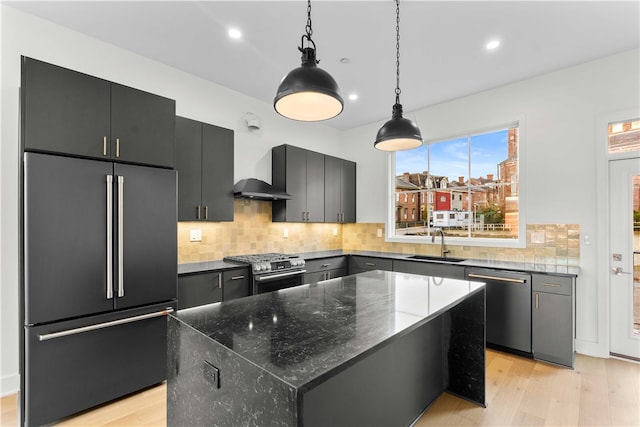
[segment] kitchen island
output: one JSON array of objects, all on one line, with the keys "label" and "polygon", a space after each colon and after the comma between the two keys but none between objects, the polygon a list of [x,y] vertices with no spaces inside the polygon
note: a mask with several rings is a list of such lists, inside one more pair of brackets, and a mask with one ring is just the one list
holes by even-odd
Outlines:
[{"label": "kitchen island", "polygon": [[444,390],[481,405],[485,406],[485,289],[482,283],[377,270],[231,301],[180,310],[169,318],[167,404],[167,422],[169,426],[219,425],[345,426],[410,425]]}]

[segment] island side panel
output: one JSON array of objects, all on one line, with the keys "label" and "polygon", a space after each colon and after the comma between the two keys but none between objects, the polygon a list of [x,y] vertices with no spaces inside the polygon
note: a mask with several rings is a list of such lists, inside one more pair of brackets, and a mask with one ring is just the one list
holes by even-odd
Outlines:
[{"label": "island side panel", "polygon": [[260,368],[250,363],[219,343],[187,326],[169,315],[168,332],[167,412],[167,423],[168,427],[207,426],[295,426],[297,422],[296,390]]},{"label": "island side panel", "polygon": [[445,389],[442,366],[443,351],[442,347],[443,331],[442,316],[438,316],[407,334],[389,342],[339,373],[301,395],[301,425],[308,427],[321,426],[344,427],[365,426],[369,427],[410,425]]},{"label": "island side panel", "polygon": [[445,382],[447,386],[447,391],[485,407],[486,403],[485,384],[486,380],[485,299],[486,290],[483,288],[446,312],[443,319],[444,329],[444,357],[443,355]]}]

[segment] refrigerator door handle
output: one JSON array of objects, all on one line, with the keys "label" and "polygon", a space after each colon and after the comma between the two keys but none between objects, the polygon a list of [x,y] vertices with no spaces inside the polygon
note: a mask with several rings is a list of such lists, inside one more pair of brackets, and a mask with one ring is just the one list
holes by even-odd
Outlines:
[{"label": "refrigerator door handle", "polygon": [[38,341],[45,341],[53,339],[86,332],[110,327],[134,322],[167,315],[175,310],[168,306],[166,309],[156,312],[149,313],[116,320],[66,330],[44,334],[38,334]]},{"label": "refrigerator door handle", "polygon": [[117,176],[118,186],[118,297],[124,297],[123,267],[123,239],[124,235],[123,228],[124,199],[123,195],[124,187],[124,176]]},{"label": "refrigerator door handle", "polygon": [[113,299],[113,250],[112,246],[113,240],[113,204],[113,175],[107,175],[106,179],[106,256],[106,299]]}]

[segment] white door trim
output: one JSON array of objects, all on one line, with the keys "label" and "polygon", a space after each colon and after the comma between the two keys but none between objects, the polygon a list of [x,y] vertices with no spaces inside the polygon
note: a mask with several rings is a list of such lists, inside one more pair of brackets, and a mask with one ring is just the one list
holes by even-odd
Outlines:
[{"label": "white door trim", "polygon": [[[578,352],[598,357],[608,358],[610,350],[610,287],[609,256],[610,252],[609,237],[609,225],[610,221],[609,208],[609,160],[616,158],[625,158],[620,155],[613,156],[608,154],[608,124],[614,122],[632,118],[640,117],[640,107],[604,113],[597,117],[596,130],[596,163],[597,186],[596,190],[597,244],[597,256],[598,262],[596,266],[598,307],[597,318],[598,331],[596,343],[576,341],[576,348]],[[627,154],[627,158],[636,156]],[[580,279],[578,276],[578,293]]]}]

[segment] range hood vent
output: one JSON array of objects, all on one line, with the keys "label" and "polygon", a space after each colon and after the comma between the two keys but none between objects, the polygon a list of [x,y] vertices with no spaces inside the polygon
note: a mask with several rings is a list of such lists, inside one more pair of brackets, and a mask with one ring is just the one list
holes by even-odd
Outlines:
[{"label": "range hood vent", "polygon": [[241,198],[259,200],[266,200],[270,201],[277,200],[287,200],[292,198],[292,196],[285,192],[275,190],[272,185],[258,179],[252,178],[247,179],[243,179],[237,182],[234,186],[234,197]]}]

